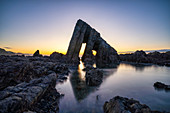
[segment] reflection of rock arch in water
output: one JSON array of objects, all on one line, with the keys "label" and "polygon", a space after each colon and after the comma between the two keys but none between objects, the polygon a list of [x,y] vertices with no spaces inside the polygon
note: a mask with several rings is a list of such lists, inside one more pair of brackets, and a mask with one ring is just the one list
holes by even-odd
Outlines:
[{"label": "reflection of rock arch in water", "polygon": [[[91,93],[95,92],[100,86],[101,85],[97,86],[93,86],[93,87],[86,85],[86,82],[84,76],[85,76],[85,72],[81,70],[85,67],[83,66],[80,68],[79,66],[79,70],[74,71],[70,77],[70,81],[73,91],[75,97],[77,101],[80,101],[84,99]],[[110,76],[111,75],[113,75],[117,70],[117,68],[112,68],[114,69],[104,69],[103,74],[104,74],[103,78],[104,76],[103,80]],[[78,65],[80,66],[83,64]]]}]

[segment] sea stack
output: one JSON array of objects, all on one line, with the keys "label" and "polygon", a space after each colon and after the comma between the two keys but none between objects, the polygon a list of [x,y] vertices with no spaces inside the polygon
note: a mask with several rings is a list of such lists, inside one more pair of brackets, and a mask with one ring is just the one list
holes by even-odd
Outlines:
[{"label": "sea stack", "polygon": [[113,67],[119,63],[119,58],[116,50],[112,47],[102,38],[98,32],[85,22],[80,19],[77,22],[71,39],[70,42],[67,53],[68,60],[73,61],[79,61],[79,54],[82,44],[82,43],[86,43],[86,45],[84,53],[82,57],[82,61],[85,63],[92,62],[92,61],[94,57],[92,51],[93,50],[97,51],[96,52],[96,66],[100,68],[109,67]]}]

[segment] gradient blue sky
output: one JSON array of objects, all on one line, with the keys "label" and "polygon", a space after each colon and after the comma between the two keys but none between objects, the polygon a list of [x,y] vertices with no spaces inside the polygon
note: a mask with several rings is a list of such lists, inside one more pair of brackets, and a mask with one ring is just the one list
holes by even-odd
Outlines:
[{"label": "gradient blue sky", "polygon": [[81,19],[85,21],[98,31],[105,40],[119,52],[126,51],[141,49],[145,50],[162,49],[170,49],[170,0],[109,0],[53,0],[0,0],[0,48],[6,47],[10,47],[12,49],[7,49],[15,52],[32,53],[38,49],[39,49],[42,54],[49,54],[54,51],[58,51],[64,53],[66,52],[77,20]]}]

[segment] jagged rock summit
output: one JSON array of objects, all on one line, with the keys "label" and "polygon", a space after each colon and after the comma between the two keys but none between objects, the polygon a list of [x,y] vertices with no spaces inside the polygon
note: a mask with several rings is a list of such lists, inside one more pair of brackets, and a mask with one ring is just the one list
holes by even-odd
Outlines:
[{"label": "jagged rock summit", "polygon": [[42,56],[39,51],[38,49],[33,55],[35,57],[42,57]]},{"label": "jagged rock summit", "polygon": [[93,50],[95,50],[97,52],[96,57],[96,63],[97,67],[101,67],[99,68],[106,67],[112,67],[119,63],[119,60],[118,55],[116,50],[112,47],[102,38],[98,32],[85,22],[80,19],[79,19],[76,24],[68,49],[67,54],[68,60],[73,61],[79,61],[79,54],[81,47],[82,43],[86,43],[86,45],[84,53],[82,57],[82,61],[85,63],[89,62],[93,62],[92,61],[94,57],[92,51]]}]

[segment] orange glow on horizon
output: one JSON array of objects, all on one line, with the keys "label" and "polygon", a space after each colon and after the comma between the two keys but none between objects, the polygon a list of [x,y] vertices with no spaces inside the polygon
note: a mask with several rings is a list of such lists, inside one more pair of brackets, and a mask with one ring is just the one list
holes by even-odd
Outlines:
[{"label": "orange glow on horizon", "polygon": [[[140,49],[133,49],[129,50],[131,49],[124,50],[126,49],[118,50],[117,51],[118,54],[132,53],[138,50],[145,50],[143,51],[152,50],[156,50],[165,49],[165,48],[151,49],[142,49],[138,48]],[[33,53],[37,50],[36,49],[32,50],[28,49],[12,49],[8,50],[5,51],[11,51],[16,53],[31,54],[35,54]],[[49,55],[53,53],[54,52],[58,52],[63,54],[66,55],[67,51],[61,50],[60,51],[54,50],[47,50],[39,49],[40,53],[40,54],[45,55]],[[84,52],[85,48],[85,44],[83,44],[79,54],[81,55],[79,56],[82,56]],[[93,50],[92,49],[93,55],[96,55],[97,52]]]}]

